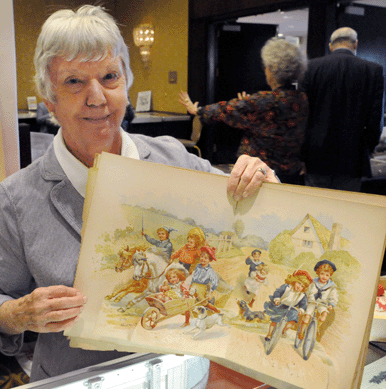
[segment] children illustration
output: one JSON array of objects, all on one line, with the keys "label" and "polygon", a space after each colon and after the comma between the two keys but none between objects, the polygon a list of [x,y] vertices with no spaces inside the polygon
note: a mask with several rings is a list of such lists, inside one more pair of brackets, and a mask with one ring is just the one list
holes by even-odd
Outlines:
[{"label": "children illustration", "polygon": [[251,256],[246,259],[246,265],[249,265],[249,271],[248,276],[251,277],[251,273],[255,271],[258,265],[265,263],[260,260],[261,252],[260,250],[256,249],[252,251]]},{"label": "children illustration", "polygon": [[190,275],[193,271],[200,258],[201,253],[199,248],[204,245],[205,241],[205,235],[201,228],[195,227],[188,232],[186,245],[181,248],[172,254],[170,258],[173,260],[177,260],[189,271]]},{"label": "children illustration", "polygon": [[183,284],[187,277],[188,273],[185,268],[171,268],[167,270],[165,275],[166,279],[163,284],[159,288],[160,292],[155,295],[156,298],[161,301],[164,302],[183,297],[186,290]]},{"label": "children illustration", "polygon": [[[307,307],[307,297],[306,293],[310,285],[313,281],[312,278],[308,272],[303,270],[297,270],[292,274],[288,275],[283,285],[276,289],[273,295],[269,296],[270,301],[264,303],[265,313],[270,316],[270,320],[271,320],[268,333],[264,340],[270,341],[274,327],[279,323],[283,316],[287,314],[288,321],[283,330],[282,336],[286,337],[287,330],[292,328],[299,319],[299,313],[303,313]],[[297,310],[293,308],[287,313],[289,307],[295,307],[299,309]]]},{"label": "children illustration", "polygon": [[[314,278],[313,282],[307,294],[308,301],[308,305],[302,320],[300,330],[298,336],[301,341],[304,337],[305,330],[311,319],[314,313],[315,309],[317,309],[318,315],[318,322],[317,331],[320,338],[321,332],[321,327],[325,321],[329,313],[331,312],[338,302],[338,293],[336,284],[330,278],[337,269],[334,263],[328,260],[321,260],[315,264],[314,270],[319,277]],[[319,305],[316,307],[317,303],[323,303]]]},{"label": "children illustration", "polygon": [[161,227],[157,229],[157,234],[159,238],[159,240],[152,238],[149,235],[145,234],[142,230],[142,234],[149,243],[156,246],[157,247],[164,248],[167,254],[168,259],[171,255],[173,250],[173,245],[170,240],[169,238],[170,232],[175,231],[174,229],[166,226]]},{"label": "children illustration", "polygon": [[[209,263],[217,260],[215,254],[215,247],[202,246],[200,250],[201,253],[200,258],[200,263],[196,267],[192,275],[190,289],[195,291],[196,301],[203,301],[201,305],[206,307],[217,313],[221,313],[213,304],[211,300],[213,296],[213,293],[216,289],[218,285],[218,276]],[[185,315],[185,321],[184,326],[189,325],[190,313],[188,310]]]},{"label": "children illustration", "polygon": [[244,282],[244,288],[246,289],[246,293],[250,296],[251,300],[249,301],[248,306],[252,308],[256,296],[259,292],[260,288],[262,284],[268,285],[267,275],[269,271],[268,265],[262,263],[257,266],[255,271],[250,272],[249,275]]}]

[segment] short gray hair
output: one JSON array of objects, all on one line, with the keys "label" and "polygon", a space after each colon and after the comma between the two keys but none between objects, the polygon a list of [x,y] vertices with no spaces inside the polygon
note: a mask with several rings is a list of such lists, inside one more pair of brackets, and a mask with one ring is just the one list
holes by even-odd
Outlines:
[{"label": "short gray hair", "polygon": [[261,55],[264,67],[268,67],[276,81],[281,85],[287,85],[293,82],[298,81],[303,77],[306,67],[306,56],[301,52],[299,48],[284,39],[278,38],[271,38],[266,42],[261,51]]},{"label": "short gray hair", "polygon": [[82,61],[96,61],[103,60],[110,52],[114,58],[120,57],[122,61],[126,78],[127,91],[133,82],[133,75],[131,70],[128,49],[113,17],[106,12],[101,6],[84,5],[75,11],[68,9],[59,10],[48,17],[43,26],[37,42],[34,59],[36,73],[35,80],[37,91],[43,98],[54,103],[55,99],[52,83],[49,76],[49,67],[53,58],[60,57],[70,61],[76,58]]},{"label": "short gray hair", "polygon": [[353,44],[357,41],[357,32],[351,28],[349,27],[343,27],[338,29],[333,32],[330,38],[330,41],[331,45],[339,44],[340,43],[345,42]]}]

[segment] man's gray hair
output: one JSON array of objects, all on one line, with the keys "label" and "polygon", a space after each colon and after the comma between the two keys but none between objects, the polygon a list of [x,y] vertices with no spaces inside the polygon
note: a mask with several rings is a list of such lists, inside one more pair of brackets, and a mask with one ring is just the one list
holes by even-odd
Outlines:
[{"label": "man's gray hair", "polygon": [[284,39],[278,38],[271,38],[266,42],[261,51],[261,55],[264,67],[268,67],[276,81],[283,86],[299,80],[303,77],[306,67],[306,56],[301,52],[299,48]]},{"label": "man's gray hair", "polygon": [[102,60],[110,53],[114,58],[119,57],[122,61],[126,79],[127,91],[133,82],[133,75],[131,70],[128,49],[113,17],[106,12],[101,6],[84,5],[76,11],[65,9],[53,13],[44,23],[37,42],[34,59],[36,73],[35,80],[37,91],[43,98],[55,103],[55,95],[49,75],[49,69],[52,59],[56,57],[64,58],[69,61],[76,59],[83,61],[97,61]]},{"label": "man's gray hair", "polygon": [[357,41],[357,32],[351,28],[347,27],[343,27],[334,31],[331,36],[330,41],[331,45],[341,44],[339,43],[345,42],[353,44]]}]

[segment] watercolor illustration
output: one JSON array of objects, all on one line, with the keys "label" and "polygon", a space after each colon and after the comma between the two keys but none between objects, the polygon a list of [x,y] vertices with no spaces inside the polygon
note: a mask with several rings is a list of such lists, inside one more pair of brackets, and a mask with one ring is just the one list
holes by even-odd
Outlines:
[{"label": "watercolor illustration", "polygon": [[[108,255],[102,255],[100,262],[101,269],[130,274],[125,285],[117,285],[106,295],[100,320],[104,321],[104,332],[107,325],[121,329],[125,320],[129,328],[140,323],[145,330],[152,330],[161,324],[171,333],[175,330],[176,320],[180,322],[180,328],[189,327],[183,334],[192,334],[198,340],[213,337],[226,336],[226,327],[233,326],[243,331],[254,332],[264,340],[263,346],[268,356],[282,339],[293,341],[295,353],[299,353],[307,361],[316,346],[321,359],[328,360],[328,343],[334,342],[334,335],[349,325],[351,300],[350,289],[354,287],[361,270],[361,265],[349,252],[350,242],[343,234],[351,235],[339,224],[334,222],[330,229],[309,214],[294,223],[294,228],[281,230],[279,225],[267,226],[274,238],[268,242],[258,234],[243,235],[244,226],[242,220],[236,220],[231,231],[215,231],[196,225],[194,220],[182,220],[155,209],[150,210],[124,204],[121,210],[132,218],[125,230],[117,230],[112,234],[104,233],[103,238],[104,244],[97,244],[97,250]],[[326,330],[328,334],[326,342],[321,341]],[[169,328],[167,324],[170,318],[175,318]]]},{"label": "watercolor illustration", "polygon": [[[153,173],[146,163],[147,174],[132,174],[127,182],[123,179],[127,166],[141,161],[119,162],[105,170],[99,167],[100,188],[94,183],[92,197],[85,214],[86,225],[75,283],[90,298],[81,319],[67,334],[75,346],[133,351],[203,355],[279,388],[345,389],[358,387],[357,370],[362,361],[369,319],[374,311],[373,301],[385,236],[383,229],[386,204],[372,203],[367,196],[359,199],[353,193],[349,201],[339,193],[283,185],[265,184],[255,199],[234,205],[224,191],[227,178],[176,169],[171,176],[167,167],[155,164]],[[189,191],[180,186],[182,181],[189,181]],[[168,185],[163,185],[164,176],[168,176]],[[103,210],[107,197],[110,205]],[[210,193],[203,189],[210,186]]]}]

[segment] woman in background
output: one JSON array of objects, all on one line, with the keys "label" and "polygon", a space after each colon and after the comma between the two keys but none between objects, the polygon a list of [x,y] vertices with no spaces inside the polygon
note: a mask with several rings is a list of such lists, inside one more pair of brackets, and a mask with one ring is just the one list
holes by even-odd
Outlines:
[{"label": "woman in background", "polygon": [[222,122],[241,131],[243,136],[238,151],[238,156],[245,154],[260,158],[270,166],[284,183],[300,184],[300,174],[303,167],[300,157],[300,152],[304,139],[306,120],[308,113],[308,101],[305,93],[296,90],[293,84],[297,82],[303,77],[306,66],[306,59],[297,47],[283,39],[273,38],[266,42],[261,51],[261,55],[265,71],[267,82],[272,91],[262,91],[249,95],[243,93],[234,99],[200,107],[198,102],[193,103],[186,92],[180,92],[180,103],[186,106],[189,113],[199,116],[202,124],[212,124],[218,122]]}]

